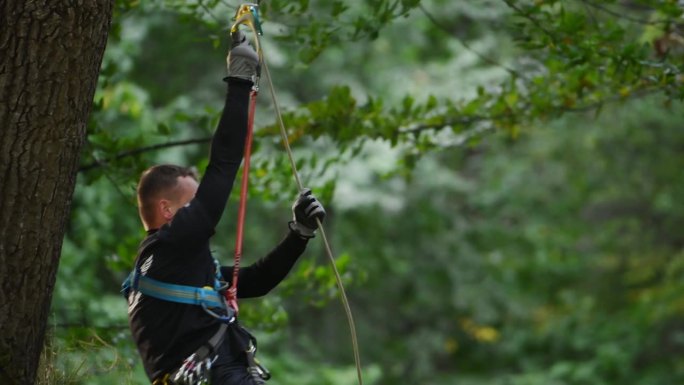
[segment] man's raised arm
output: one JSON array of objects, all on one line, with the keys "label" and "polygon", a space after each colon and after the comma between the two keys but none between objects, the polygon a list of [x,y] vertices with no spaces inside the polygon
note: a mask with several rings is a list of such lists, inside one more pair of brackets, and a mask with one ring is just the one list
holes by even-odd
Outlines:
[{"label": "man's raised arm", "polygon": [[233,33],[232,49],[228,57],[228,77],[224,79],[229,84],[224,108],[216,131],[212,139],[209,162],[194,199],[185,207],[179,210],[166,230],[168,236],[177,241],[189,242],[196,244],[206,241],[213,233],[215,227],[222,215],[243,157],[248,121],[249,97],[258,64],[258,57],[241,32]]}]

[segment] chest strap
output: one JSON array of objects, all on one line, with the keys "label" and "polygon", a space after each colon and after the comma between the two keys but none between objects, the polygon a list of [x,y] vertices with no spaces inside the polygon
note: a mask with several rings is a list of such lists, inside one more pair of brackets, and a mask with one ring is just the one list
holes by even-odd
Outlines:
[{"label": "chest strap", "polygon": [[193,305],[197,305],[208,308],[226,308],[223,297],[215,288],[205,287],[198,287],[166,283],[140,274],[138,269],[135,269],[124,282],[122,285],[122,293],[127,297],[131,289],[139,292],[147,296],[166,301]]}]

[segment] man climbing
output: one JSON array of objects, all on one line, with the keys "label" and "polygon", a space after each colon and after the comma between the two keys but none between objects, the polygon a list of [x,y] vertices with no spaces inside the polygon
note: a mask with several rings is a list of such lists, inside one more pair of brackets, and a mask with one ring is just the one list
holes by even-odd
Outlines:
[{"label": "man climbing", "polygon": [[[249,96],[258,66],[258,57],[241,32],[232,34],[232,46],[228,58],[228,90],[222,116],[212,140],[209,164],[200,183],[192,169],[171,165],[157,165],[142,173],[137,190],[140,217],[148,235],[139,248],[134,271],[124,284],[124,293],[128,300],[129,324],[146,372],[153,384],[186,384],[243,385],[263,384],[269,373],[255,361],[255,339],[236,321],[234,309],[226,305],[223,294],[232,277],[232,266],[218,266],[210,251],[209,242],[226,204],[242,159],[247,128]],[[283,279],[303,252],[309,239],[315,235],[316,221],[325,219],[325,210],[308,189],[293,204],[293,220],[289,222],[289,233],[270,253],[253,264],[239,269],[238,299],[265,295]]]}]

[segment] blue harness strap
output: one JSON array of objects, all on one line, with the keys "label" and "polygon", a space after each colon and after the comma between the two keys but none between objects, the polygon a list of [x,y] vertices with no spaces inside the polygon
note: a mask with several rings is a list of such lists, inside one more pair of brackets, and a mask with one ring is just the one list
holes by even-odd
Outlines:
[{"label": "blue harness strap", "polygon": [[197,287],[167,283],[150,278],[146,276],[140,275],[136,268],[131,274],[124,284],[128,283],[128,287],[123,287],[127,292],[131,289],[135,290],[145,295],[162,300],[184,304],[197,305],[212,308],[225,308],[222,295],[213,288],[205,287]]},{"label": "blue harness strap", "polygon": [[[127,299],[131,289],[139,292],[147,296],[166,301],[201,306],[205,309],[212,308],[217,308],[226,309],[224,297],[220,292],[222,278],[218,261],[214,260],[216,267],[216,275],[213,289],[210,287],[198,287],[167,283],[142,275],[138,267],[132,271],[122,284],[121,292]],[[142,255],[156,242],[157,238],[154,235],[147,238],[141,245],[139,249],[138,256]]]}]

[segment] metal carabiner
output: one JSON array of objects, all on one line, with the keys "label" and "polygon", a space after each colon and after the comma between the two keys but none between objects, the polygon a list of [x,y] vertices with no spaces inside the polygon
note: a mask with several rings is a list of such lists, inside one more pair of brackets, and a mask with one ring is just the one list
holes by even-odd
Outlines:
[{"label": "metal carabiner", "polygon": [[252,31],[254,35],[255,49],[261,61],[262,60],[262,56],[259,36],[263,35],[260,18],[259,16],[258,5],[253,3],[243,3],[237,10],[233,18],[234,22],[232,25],[230,30],[231,34],[237,32],[240,25],[247,25]]},{"label": "metal carabiner", "polygon": [[235,15],[233,19],[235,21],[231,28],[231,33],[236,32],[239,25],[242,24],[247,24],[259,35],[263,35],[259,13],[259,8],[258,4],[250,3],[243,3],[237,10]]}]

